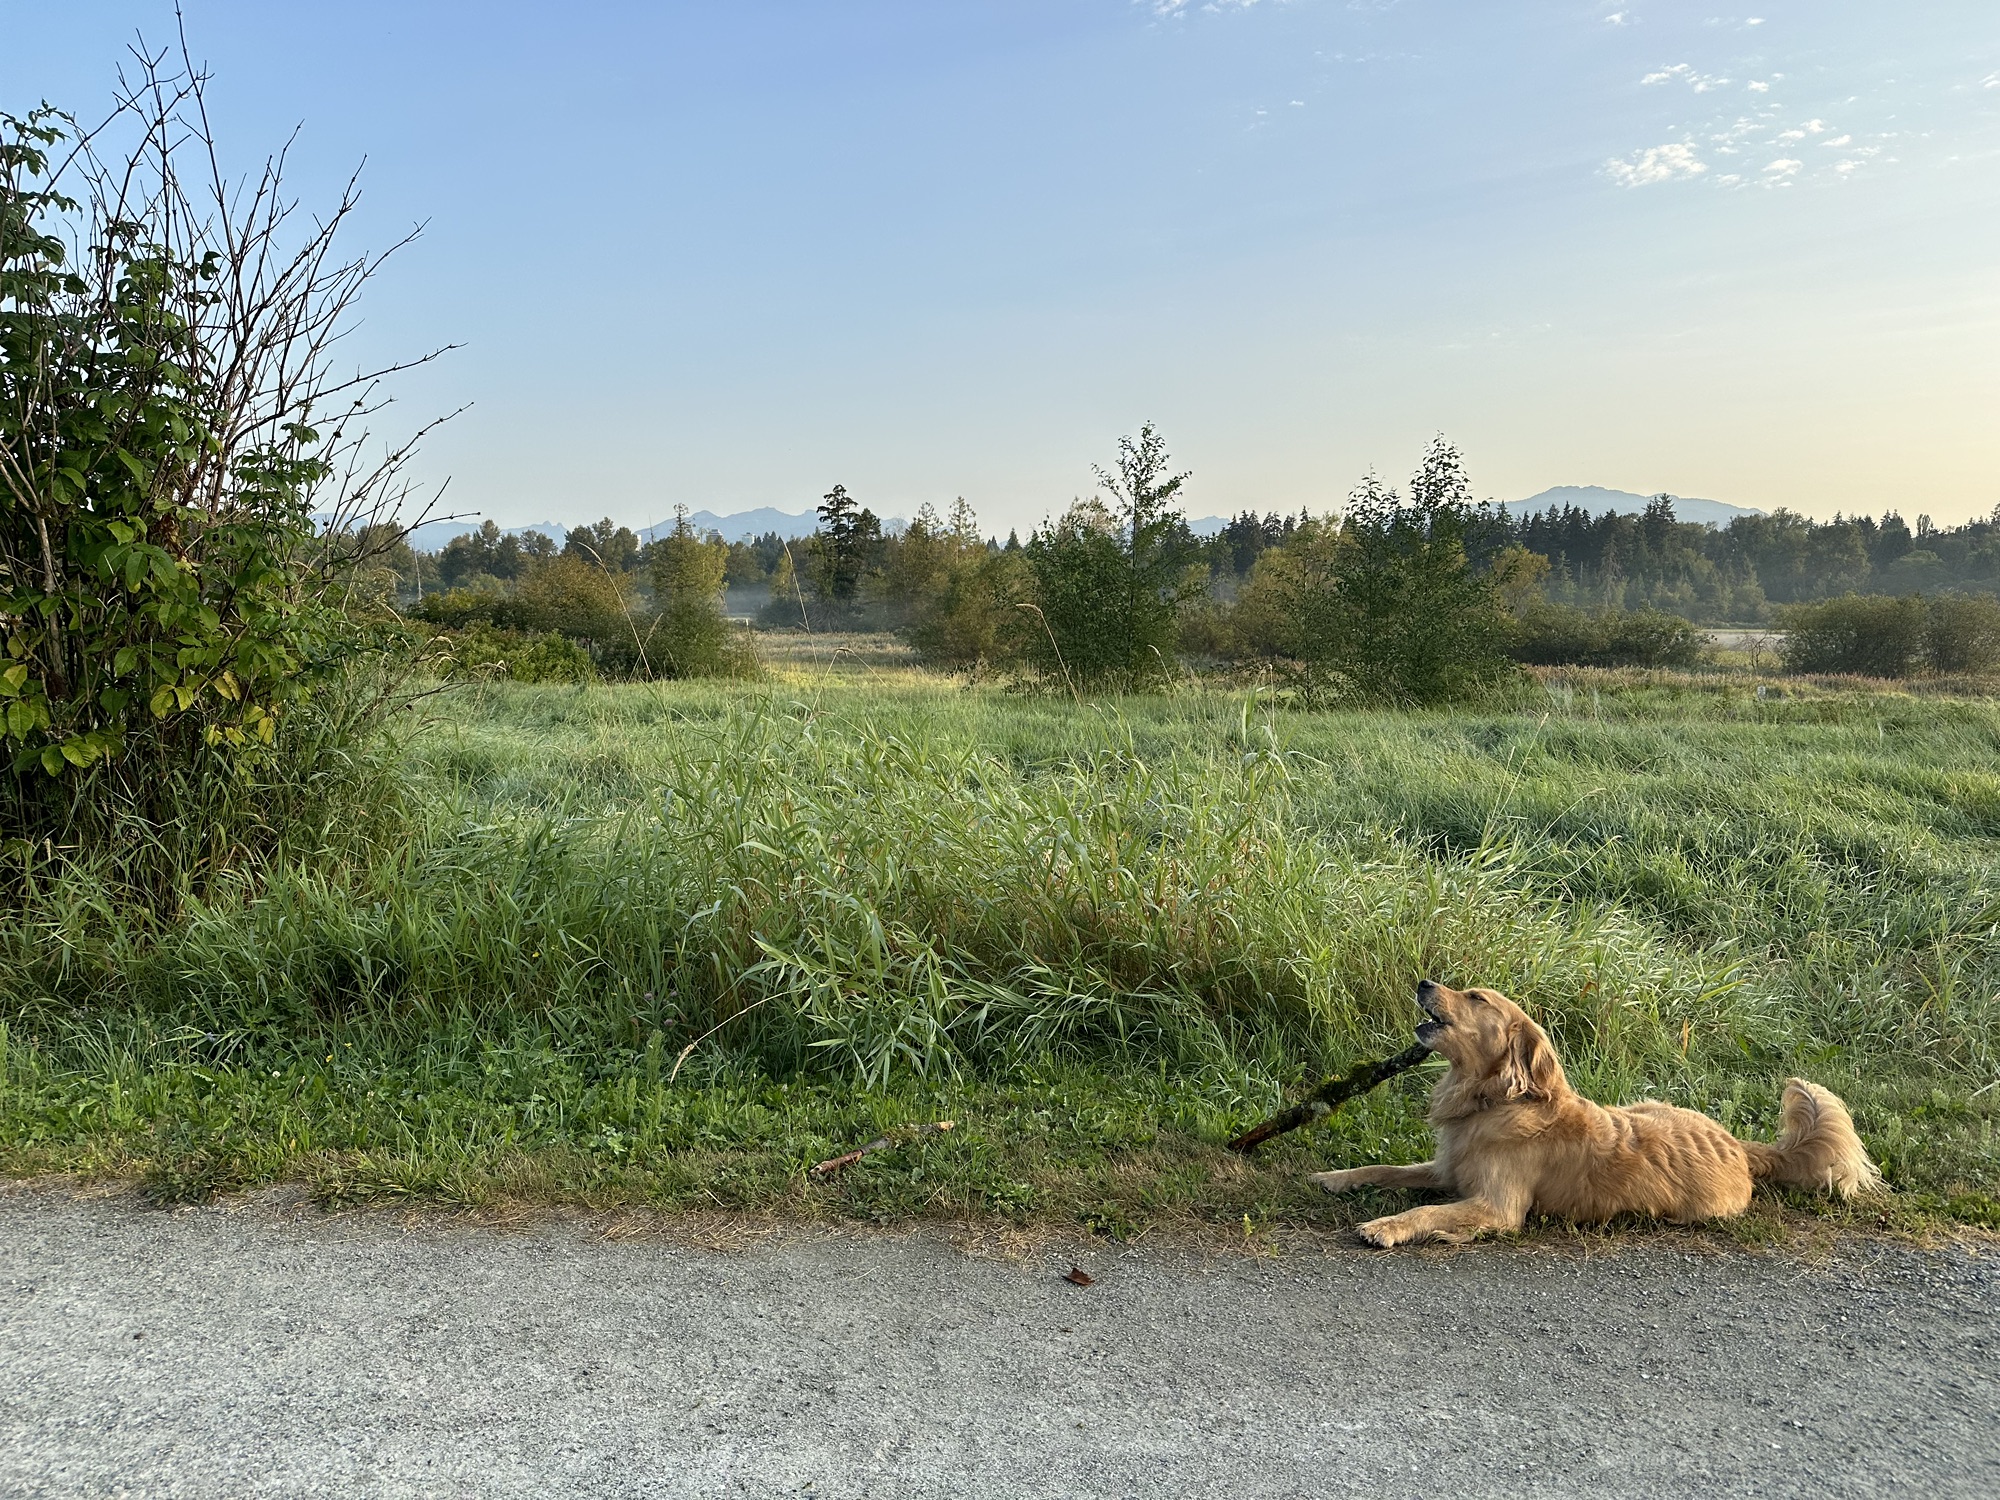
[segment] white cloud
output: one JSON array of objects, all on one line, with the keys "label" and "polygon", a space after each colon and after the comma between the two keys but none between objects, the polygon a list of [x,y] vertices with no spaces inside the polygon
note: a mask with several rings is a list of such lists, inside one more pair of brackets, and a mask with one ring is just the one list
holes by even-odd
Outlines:
[{"label": "white cloud", "polygon": [[1604,172],[1615,182],[1624,187],[1638,187],[1661,182],[1690,179],[1706,173],[1709,167],[1697,157],[1693,143],[1666,143],[1640,151],[1628,159],[1612,159],[1605,164]]},{"label": "white cloud", "polygon": [[1692,68],[1690,64],[1682,62],[1644,76],[1641,80],[1642,85],[1655,85],[1678,80],[1686,82],[1698,93],[1704,93],[1727,85],[1733,81],[1728,78],[1700,73]]},{"label": "white cloud", "polygon": [[1752,80],[1746,85],[1751,92],[1764,93],[1769,92],[1771,86],[1769,82]]},{"label": "white cloud", "polygon": [[1817,134],[1822,133],[1829,128],[1823,120],[1815,118],[1809,121],[1802,127],[1804,131],[1810,134]]},{"label": "white cloud", "polygon": [[1790,176],[1799,172],[1805,164],[1800,160],[1787,158],[1772,161],[1762,170],[1768,175]]},{"label": "white cloud", "polygon": [[1764,24],[1766,18],[1758,17],[1751,17],[1746,20],[1745,24],[1749,26],[1756,26]]},{"label": "white cloud", "polygon": [[1985,89],[2000,89],[2000,71],[1996,71],[1981,80],[1981,87]]},{"label": "white cloud", "polygon": [[[1148,5],[1155,15],[1166,17],[1182,15],[1190,8],[1192,0],[1133,0],[1134,4]],[[1207,0],[1198,8],[1211,12],[1247,9],[1256,4],[1259,0]]]},{"label": "white cloud", "polygon": [[1857,170],[1863,163],[1854,159],[1848,159],[1837,163],[1834,169],[1837,173],[1847,174]]},{"label": "white cloud", "polygon": [[1842,147],[1851,144],[1853,137],[1849,134],[1844,134],[1821,143],[1824,147]]},{"label": "white cloud", "polygon": [[1603,19],[1606,24],[1617,26],[1626,25],[1629,12],[1619,11],[1606,15]]},{"label": "white cloud", "polygon": [[1781,140],[1803,140],[1808,132],[1802,129],[1793,129],[1780,132],[1777,138]]}]

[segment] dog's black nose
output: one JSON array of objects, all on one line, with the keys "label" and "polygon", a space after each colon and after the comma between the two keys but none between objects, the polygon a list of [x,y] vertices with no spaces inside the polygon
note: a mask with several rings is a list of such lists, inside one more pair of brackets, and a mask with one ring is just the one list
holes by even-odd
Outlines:
[{"label": "dog's black nose", "polygon": [[1435,981],[1425,977],[1418,982],[1417,989],[1420,994],[1436,991],[1440,986]]}]

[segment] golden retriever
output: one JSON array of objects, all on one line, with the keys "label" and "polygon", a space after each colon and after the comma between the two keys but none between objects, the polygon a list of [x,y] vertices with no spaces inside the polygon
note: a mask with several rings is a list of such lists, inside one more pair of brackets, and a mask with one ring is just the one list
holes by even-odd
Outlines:
[{"label": "golden retriever", "polygon": [[1756,1181],[1825,1190],[1843,1197],[1878,1190],[1883,1183],[1842,1102],[1826,1089],[1796,1078],[1785,1086],[1780,1134],[1773,1145],[1739,1140],[1703,1114],[1657,1102],[1605,1109],[1571,1090],[1548,1035],[1508,998],[1490,989],[1451,990],[1426,979],[1418,985],[1417,1002],[1427,1016],[1416,1037],[1452,1065],[1433,1090],[1429,1114],[1438,1146],[1433,1161],[1408,1166],[1376,1165],[1314,1174],[1312,1182],[1334,1194],[1367,1185],[1452,1191],[1458,1200],[1375,1219],[1358,1227],[1363,1240],[1383,1248],[1429,1239],[1459,1242],[1485,1232],[1519,1228],[1530,1211],[1579,1222],[1600,1222],[1622,1213],[1646,1214],[1682,1223],[1735,1215],[1747,1208]]}]

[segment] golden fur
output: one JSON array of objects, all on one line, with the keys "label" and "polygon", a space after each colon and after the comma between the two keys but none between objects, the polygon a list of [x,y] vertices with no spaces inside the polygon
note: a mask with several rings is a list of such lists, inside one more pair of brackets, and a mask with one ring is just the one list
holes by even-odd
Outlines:
[{"label": "golden fur", "polygon": [[1880,1189],[1881,1179],[1839,1098],[1800,1078],[1786,1083],[1781,1131],[1774,1145],[1739,1140],[1706,1115],[1652,1101],[1615,1109],[1599,1106],[1571,1090],[1547,1034],[1507,997],[1489,989],[1451,990],[1427,980],[1418,987],[1418,1002],[1430,1019],[1418,1028],[1418,1037],[1452,1064],[1433,1092],[1429,1115],[1438,1144],[1434,1160],[1410,1166],[1377,1165],[1316,1174],[1311,1180],[1330,1193],[1371,1185],[1450,1191],[1458,1200],[1371,1220],[1358,1228],[1365,1241],[1385,1247],[1429,1239],[1459,1242],[1484,1232],[1518,1228],[1531,1211],[1578,1222],[1599,1222],[1627,1212],[1686,1222],[1741,1214],[1759,1180],[1847,1195]]}]

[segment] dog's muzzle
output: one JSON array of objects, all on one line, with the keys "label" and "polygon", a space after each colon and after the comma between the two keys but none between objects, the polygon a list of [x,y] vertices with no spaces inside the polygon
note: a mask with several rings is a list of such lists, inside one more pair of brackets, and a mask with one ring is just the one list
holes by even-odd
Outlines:
[{"label": "dog's muzzle", "polygon": [[1438,997],[1440,988],[1435,982],[1426,979],[1419,982],[1416,998],[1417,1003],[1429,1019],[1419,1024],[1415,1029],[1416,1040],[1426,1046],[1434,1046],[1436,1038],[1449,1028],[1449,1022],[1443,1013]]}]

